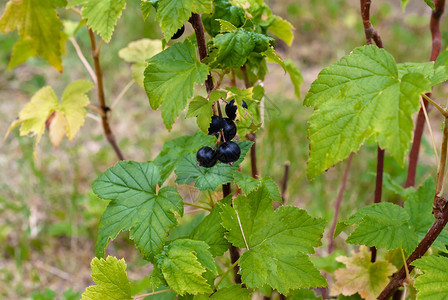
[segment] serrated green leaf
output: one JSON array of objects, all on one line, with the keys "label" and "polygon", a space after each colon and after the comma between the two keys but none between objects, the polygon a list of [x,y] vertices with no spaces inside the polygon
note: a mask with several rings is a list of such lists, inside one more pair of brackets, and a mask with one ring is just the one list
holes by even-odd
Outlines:
[{"label": "serrated green leaf", "polygon": [[241,157],[231,166],[227,164],[219,163],[212,168],[198,167],[195,154],[190,152],[183,155],[177,163],[175,172],[177,176],[176,182],[182,184],[187,184],[195,181],[195,187],[202,191],[205,190],[215,190],[218,185],[224,184],[233,181],[233,175],[238,169],[240,164],[249,150],[253,142],[244,141],[246,142],[237,142],[241,150]]},{"label": "serrated green leaf", "polygon": [[124,259],[119,260],[113,256],[108,256],[105,261],[104,259],[93,258],[91,263],[92,275],[91,274],[93,280],[97,285],[88,287],[82,295],[82,300],[98,300],[96,299],[119,300],[132,299],[131,294],[131,287],[126,272],[126,265]]},{"label": "serrated green leaf", "polygon": [[174,122],[178,115],[186,106],[187,100],[193,96],[193,91],[195,83],[203,83],[208,75],[208,67],[197,60],[196,49],[190,41],[187,40],[183,43],[177,43],[149,59],[147,68],[145,70],[144,86],[152,108],[156,109],[162,104],[162,115],[166,129],[171,129]]},{"label": "serrated green leaf", "polygon": [[134,79],[140,86],[144,87],[144,72],[147,65],[146,60],[152,57],[162,51],[162,43],[160,40],[142,39],[129,43],[127,47],[120,50],[119,53],[120,58],[121,58],[127,62],[132,63],[132,75]]},{"label": "serrated green leaf", "polygon": [[245,288],[242,288],[242,286],[238,284],[234,284],[220,289],[215,292],[210,298],[212,299],[225,300],[233,300],[237,299],[248,300],[252,299],[252,295],[251,291]]},{"label": "serrated green leaf", "polygon": [[213,102],[208,100],[201,96],[195,96],[190,103],[186,117],[197,117],[197,124],[201,131],[206,134],[208,133],[208,129],[210,125],[210,121],[213,114],[212,108]]},{"label": "serrated green leaf", "polygon": [[348,156],[352,152],[357,151],[367,137],[374,136],[380,147],[388,151],[400,164],[404,164],[404,159],[410,144],[413,126],[412,115],[420,107],[419,100],[419,94],[430,90],[430,83],[423,73],[408,73],[399,78],[397,67],[392,56],[383,49],[373,46],[364,46],[355,49],[350,55],[344,57],[339,61],[321,71],[317,79],[313,83],[304,101],[305,106],[314,106],[315,111],[310,120],[309,136],[310,140],[310,157],[308,161],[307,176],[311,179]]},{"label": "serrated green leaf", "polygon": [[158,289],[161,285],[165,285],[166,286],[168,285],[165,280],[161,271],[157,264],[153,264],[153,269],[150,276],[149,277],[149,288],[150,288],[154,291]]},{"label": "serrated green leaf", "polygon": [[245,19],[245,13],[243,9],[234,5],[230,4],[228,0],[215,0],[214,3],[215,8],[212,15],[204,14],[201,16],[204,27],[208,34],[213,37],[220,33],[221,33],[221,23],[217,20],[222,20],[226,21],[230,23],[237,28],[243,26]]},{"label": "serrated green leaf", "polygon": [[286,74],[287,71],[286,66],[286,65],[279,55],[276,53],[275,52],[273,47],[269,47],[267,50],[261,53],[262,55],[267,57],[269,62],[272,62],[277,63],[282,67]]},{"label": "serrated green leaf", "polygon": [[362,296],[363,299],[374,300],[386,286],[389,281],[389,277],[397,270],[390,262],[378,260],[372,263],[370,253],[366,247],[360,247],[359,252],[350,257],[341,256],[336,259],[346,265],[346,269],[340,269],[335,271],[335,278],[336,280],[331,291],[331,295],[335,296],[341,293],[346,296],[358,293]]},{"label": "serrated green leaf", "polygon": [[448,295],[448,258],[446,257],[430,255],[432,256],[425,256],[411,263],[421,270],[424,274],[417,277],[414,286],[417,290],[417,300],[424,299],[438,300],[447,299]]},{"label": "serrated green leaf", "polygon": [[282,200],[277,184],[269,177],[265,177],[260,179],[260,180],[252,178],[251,176],[239,172],[234,174],[234,181],[238,186],[246,195],[259,187],[264,184],[269,194],[270,199],[281,202]]},{"label": "serrated green leaf", "polygon": [[[6,33],[17,30],[22,40],[32,47],[34,51],[28,50],[26,59],[36,53],[42,57],[52,66],[62,72],[62,63],[61,56],[64,51],[61,45],[61,33],[62,23],[57,14],[55,4],[49,0],[30,0],[14,1],[10,0],[7,4],[3,14],[0,19],[0,32]],[[25,56],[21,56],[19,61],[23,60]],[[22,45],[16,46],[21,47]],[[15,51],[17,57],[17,52]]]},{"label": "serrated green leaf", "polygon": [[10,70],[23,63],[27,61],[30,57],[34,57],[38,55],[37,51],[33,48],[33,44],[31,40],[27,40],[19,39],[14,46],[11,54],[11,58],[8,67]]},{"label": "serrated green leaf", "polygon": [[[210,247],[210,251],[213,256],[220,256],[224,254],[224,252],[228,250],[230,246],[230,244],[224,237],[225,230],[221,224],[220,214],[222,211],[221,205],[215,205],[210,214],[204,218],[200,224],[194,229],[190,236],[191,239],[205,241]],[[227,203],[231,199],[224,199],[219,202]]]},{"label": "serrated green leaf", "polygon": [[274,211],[272,209],[272,201],[269,196],[269,191],[263,183],[256,191],[251,193],[246,197],[240,195],[234,201],[233,207],[224,204],[221,216],[223,226],[229,231],[227,238],[234,246],[249,249],[241,256],[239,264],[243,283],[252,288],[260,287],[266,284],[284,294],[289,290],[304,287],[326,286],[326,280],[311,263],[306,253],[314,253],[314,248],[320,245],[325,223],[324,219],[316,219],[311,217],[303,210],[296,207],[283,206]]},{"label": "serrated green leaf", "polygon": [[213,261],[213,257],[208,250],[208,245],[204,242],[184,239],[174,241],[164,248],[164,251],[156,257],[159,266],[167,283],[174,291],[180,295],[189,294],[211,293],[211,289],[203,275],[207,268],[215,271],[216,267]]},{"label": "serrated green leaf", "polygon": [[81,13],[83,18],[87,19],[87,23],[89,27],[100,35],[105,42],[109,42],[111,40],[112,34],[119,18],[120,18],[122,12],[126,5],[126,0],[73,0],[69,2],[69,6],[82,5]]},{"label": "serrated green leaf", "polygon": [[237,29],[238,28],[231,23],[225,20],[220,19],[216,19],[220,24],[220,33],[231,32]]},{"label": "serrated green leaf", "polygon": [[296,96],[299,100],[301,99],[300,88],[300,87],[303,82],[303,78],[301,73],[299,69],[294,63],[293,61],[288,59],[289,60],[285,60],[286,70],[288,73],[290,77],[292,83],[294,87],[294,91]]},{"label": "serrated green leaf", "polygon": [[164,241],[170,229],[177,225],[175,213],[183,215],[183,205],[182,198],[173,187],[164,187],[157,191],[157,186],[160,181],[160,172],[157,166],[151,162],[140,163],[131,161],[121,161],[101,175],[92,185],[92,189],[100,198],[112,200],[109,204],[100,221],[96,247],[96,256],[104,256],[104,250],[110,239],[114,239],[121,230],[130,230],[130,237],[144,256],[152,262],[154,257],[162,251]]},{"label": "serrated green leaf", "polygon": [[292,24],[278,16],[275,16],[273,21],[269,27],[268,28],[272,33],[282,40],[289,46],[291,46],[294,37],[293,32],[294,28]]},{"label": "serrated green leaf", "polygon": [[410,253],[414,250],[418,243],[418,237],[416,233],[409,228],[408,223],[410,217],[406,211],[400,206],[386,202],[375,204],[363,208],[350,218],[346,223],[358,224],[358,226],[347,239],[347,243],[354,244],[360,244],[368,246],[374,246],[378,248],[382,248],[389,250],[400,248]]}]

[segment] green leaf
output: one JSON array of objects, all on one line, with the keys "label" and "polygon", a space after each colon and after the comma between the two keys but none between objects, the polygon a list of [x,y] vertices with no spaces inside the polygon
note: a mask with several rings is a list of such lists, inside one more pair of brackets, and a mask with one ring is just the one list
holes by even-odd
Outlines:
[{"label": "green leaf", "polygon": [[91,263],[92,275],[91,274],[93,280],[97,285],[88,287],[82,295],[82,299],[88,300],[105,299],[112,300],[114,299],[119,300],[132,299],[131,294],[131,287],[126,272],[126,265],[124,259],[119,260],[114,257],[108,256],[105,261],[104,259],[93,258]]},{"label": "green leaf", "polygon": [[173,187],[164,187],[159,190],[157,186],[160,181],[160,172],[157,166],[151,162],[140,163],[131,161],[121,161],[101,175],[92,185],[93,190],[100,198],[112,200],[109,204],[100,221],[96,247],[96,255],[100,257],[104,255],[104,250],[110,239],[114,239],[121,230],[130,230],[130,237],[144,256],[152,262],[154,257],[162,251],[164,241],[170,229],[177,225],[176,214],[183,215],[183,205],[182,198]]},{"label": "green leaf", "polygon": [[360,244],[368,246],[374,246],[378,248],[383,248],[387,250],[402,248],[408,253],[412,252],[418,244],[418,237],[416,233],[409,228],[408,223],[410,217],[406,211],[400,206],[386,202],[365,206],[349,219],[346,223],[359,225],[347,239],[347,243],[354,244]]},{"label": "green leaf", "polygon": [[240,284],[235,284],[220,289],[213,294],[210,298],[212,299],[225,300],[236,300],[234,299],[248,300],[252,299],[252,295],[251,291],[245,288],[242,288]]},{"label": "green leaf", "polygon": [[226,238],[237,247],[248,249],[241,257],[239,263],[243,283],[253,289],[267,284],[285,295],[290,289],[305,287],[327,286],[325,279],[311,263],[306,253],[314,253],[314,247],[320,246],[325,223],[323,219],[312,218],[303,210],[296,207],[283,206],[274,211],[272,209],[272,201],[269,196],[269,191],[263,183],[256,191],[251,193],[246,197],[240,195],[234,201],[233,208],[229,205],[223,205],[223,211],[221,215],[223,225],[229,232]]},{"label": "green leaf", "polygon": [[393,58],[388,52],[375,46],[364,46],[355,49],[350,55],[344,57],[339,61],[321,71],[318,77],[313,83],[304,101],[305,106],[314,106],[315,111],[310,120],[309,136],[310,140],[310,156],[308,161],[307,174],[309,179],[313,178],[359,149],[365,139],[373,136],[381,148],[387,150],[402,166],[411,141],[413,125],[412,114],[417,111],[420,106],[419,101],[420,94],[430,90],[430,83],[423,73],[409,73],[399,77],[397,67]]},{"label": "green leaf", "polygon": [[351,257],[339,256],[336,260],[345,264],[347,268],[336,270],[334,274],[336,280],[332,288],[331,293],[332,296],[336,296],[341,293],[346,296],[352,295],[358,293],[365,299],[372,300],[376,298],[386,286],[389,281],[389,277],[397,270],[390,262],[378,260],[372,264],[370,253],[366,247],[360,247],[360,250]]},{"label": "green leaf", "polygon": [[146,60],[157,54],[162,51],[162,43],[160,40],[142,39],[130,43],[127,47],[120,50],[119,53],[120,58],[121,58],[127,62],[132,63],[132,75],[134,79],[140,86],[144,87],[144,72],[147,65]]},{"label": "green leaf", "polygon": [[177,163],[175,172],[177,176],[176,182],[182,184],[187,184],[196,181],[195,187],[202,191],[205,190],[215,190],[218,185],[224,184],[233,181],[233,174],[239,169],[239,164],[243,161],[245,156],[253,143],[246,141],[244,142],[237,142],[241,149],[241,156],[232,166],[227,164],[219,163],[211,168],[199,167],[197,164],[195,153],[185,153]]},{"label": "green leaf", "polygon": [[201,96],[195,96],[190,103],[186,117],[188,118],[193,117],[197,117],[197,124],[201,131],[206,134],[208,133],[208,129],[210,125],[212,114],[213,116],[212,106],[214,102],[210,101],[205,98]]},{"label": "green leaf", "polygon": [[408,2],[410,1],[408,0],[401,0],[401,8],[404,13],[405,7],[406,7]]},{"label": "green leaf", "polygon": [[197,132],[194,136],[185,136],[181,137],[165,142],[161,151],[154,161],[155,164],[158,165],[161,171],[161,182],[158,184],[161,185],[175,169],[177,164],[182,158],[185,153],[196,153],[198,149],[206,145],[212,145],[217,139],[213,136],[208,136],[201,132]]},{"label": "green leaf", "polygon": [[37,51],[33,48],[33,43],[31,40],[27,40],[19,39],[14,46],[12,52],[10,61],[8,67],[10,70],[23,63],[27,61],[30,57],[34,57],[38,55]]},{"label": "green leaf", "polygon": [[294,37],[293,32],[294,28],[292,24],[278,16],[275,16],[273,21],[269,27],[268,28],[271,32],[279,38],[283,40],[288,46],[291,46]]},{"label": "green leaf", "polygon": [[245,19],[245,13],[243,9],[234,5],[230,4],[228,0],[215,0],[214,3],[215,8],[212,15],[204,14],[201,16],[204,27],[208,34],[213,37],[220,33],[222,28],[219,20],[223,20],[228,22],[237,28],[243,26]]},{"label": "green leaf", "polygon": [[213,45],[210,49],[210,64],[212,68],[238,68],[244,65],[252,52],[260,53],[268,50],[273,39],[263,34],[248,31],[241,28],[234,31],[221,34],[219,34],[213,38]]},{"label": "green leaf", "polygon": [[193,91],[195,83],[203,83],[208,75],[208,67],[197,60],[196,53],[196,49],[192,43],[187,40],[183,43],[177,43],[148,60],[148,65],[145,71],[144,85],[152,108],[156,109],[162,104],[162,115],[166,129],[171,129],[174,122],[178,115],[186,106],[187,100],[193,96]]},{"label": "green leaf", "polygon": [[430,255],[432,256],[425,256],[411,263],[421,270],[424,274],[417,277],[414,286],[417,290],[417,299],[429,299],[433,300],[442,299],[447,299],[448,293],[448,258],[446,257]]},{"label": "green leaf", "polygon": [[272,62],[280,64],[280,65],[286,73],[287,71],[286,65],[280,56],[276,53],[275,52],[273,47],[269,47],[267,50],[261,53],[262,55],[267,57],[269,62]]},{"label": "green leaf", "polygon": [[159,0],[157,10],[157,18],[163,34],[168,41],[178,29],[181,28],[184,23],[187,22],[191,15],[191,13],[211,13],[212,9],[212,0]]},{"label": "green leaf", "polygon": [[158,265],[162,272],[165,279],[168,284],[177,294],[182,295],[186,293],[190,294],[211,293],[212,291],[206,280],[202,275],[208,269],[214,272],[217,271],[212,256],[208,250],[208,245],[204,242],[185,239],[181,239],[172,242],[164,248],[163,252],[156,257]]},{"label": "green leaf", "polygon": [[89,27],[100,35],[105,42],[109,42],[111,40],[112,34],[119,18],[120,18],[122,11],[126,5],[126,0],[73,0],[69,2],[69,6],[79,5],[83,5],[81,12],[83,18],[87,19],[87,23]]},{"label": "green leaf", "polygon": [[0,19],[0,32],[5,34],[17,29],[21,38],[17,47],[23,48],[23,40],[34,50],[30,50],[25,54],[20,55],[20,59],[17,57],[19,49],[15,48],[14,52],[16,56],[14,62],[11,66],[16,65],[18,61],[23,61],[36,54],[36,53],[42,57],[52,66],[62,72],[62,63],[61,56],[64,51],[63,46],[61,46],[61,33],[62,23],[57,14],[54,3],[49,0],[30,0],[14,1],[10,0],[7,4],[3,14]]},{"label": "green leaf", "polygon": [[[220,215],[222,211],[221,205],[215,205],[210,214],[204,218],[200,224],[194,229],[190,236],[191,239],[203,241],[207,243],[210,247],[210,252],[214,257],[223,255],[225,251],[229,250],[230,244],[224,237],[225,230],[221,223]],[[224,199],[219,202],[227,203],[231,199]]]},{"label": "green leaf", "polygon": [[289,60],[285,60],[286,70],[288,73],[290,77],[292,83],[294,87],[294,91],[296,96],[299,100],[301,99],[300,88],[300,86],[303,82],[303,78],[301,73],[299,69],[294,63],[293,61],[288,59]]},{"label": "green leaf", "polygon": [[240,172],[234,174],[234,181],[238,186],[246,195],[259,187],[264,184],[268,191],[270,199],[281,202],[282,200],[277,184],[269,177],[265,177],[260,179],[255,179],[248,175]]},{"label": "green leaf", "polygon": [[238,29],[238,28],[231,23],[225,20],[219,19],[216,20],[219,21],[220,25],[220,33],[231,32]]},{"label": "green leaf", "polygon": [[435,6],[432,0],[424,0],[427,5],[432,9],[434,10],[435,8]]}]

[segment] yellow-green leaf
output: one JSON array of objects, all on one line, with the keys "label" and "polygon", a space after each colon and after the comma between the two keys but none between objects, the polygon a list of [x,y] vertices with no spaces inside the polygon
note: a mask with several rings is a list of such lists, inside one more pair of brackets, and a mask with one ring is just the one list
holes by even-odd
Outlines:
[{"label": "yellow-green leaf", "polygon": [[[24,45],[21,40],[26,41],[33,48],[35,52],[30,50],[26,54],[26,59],[36,53],[41,56],[51,65],[62,72],[62,63],[61,56],[63,52],[63,48],[60,43],[61,39],[61,33],[62,23],[57,14],[54,4],[49,0],[30,0],[14,1],[10,0],[7,4],[4,13],[0,19],[0,32],[6,33],[17,30],[21,38],[19,47]],[[20,60],[23,60],[25,56],[22,55]]]}]

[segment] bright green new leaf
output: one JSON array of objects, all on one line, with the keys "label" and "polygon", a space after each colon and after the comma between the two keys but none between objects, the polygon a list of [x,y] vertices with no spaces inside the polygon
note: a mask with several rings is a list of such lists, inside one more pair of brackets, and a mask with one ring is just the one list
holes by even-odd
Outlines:
[{"label": "bright green new leaf", "polygon": [[363,299],[374,300],[389,282],[389,277],[397,270],[390,262],[378,260],[372,264],[370,253],[366,247],[361,247],[358,253],[354,253],[352,257],[341,256],[336,259],[346,265],[347,268],[336,270],[334,274],[336,280],[332,288],[330,295],[335,296],[339,294],[342,294],[346,296],[358,293]]},{"label": "bright green new leaf", "polygon": [[440,300],[448,298],[448,257],[430,255],[432,256],[425,256],[411,263],[421,270],[424,274],[417,277],[414,286],[417,290],[417,300],[423,299]]},{"label": "bright green new leaf", "polygon": [[186,117],[188,118],[193,117],[197,117],[197,124],[201,131],[207,134],[210,126],[211,118],[213,114],[212,108],[213,102],[201,96],[195,96],[190,103]]},{"label": "bright green new leaf", "polygon": [[169,230],[177,225],[176,214],[183,215],[183,203],[181,197],[174,187],[164,187],[159,189],[161,175],[157,166],[151,162],[140,163],[132,161],[119,161],[116,166],[110,168],[96,179],[92,186],[93,191],[101,198],[111,200],[100,221],[96,246],[96,255],[100,257],[104,256],[104,250],[110,240],[115,238],[121,230],[130,230],[130,238],[134,240],[135,244],[146,259],[153,261],[154,256],[161,252]]},{"label": "bright green new leaf", "polygon": [[310,156],[308,161],[307,174],[308,178],[313,178],[357,150],[368,137],[373,136],[381,148],[387,150],[400,164],[404,164],[404,159],[410,144],[413,126],[412,115],[419,107],[419,95],[424,92],[429,91],[431,86],[430,81],[421,73],[408,73],[400,77],[394,59],[388,52],[375,46],[364,46],[355,49],[352,53],[344,57],[339,61],[321,71],[318,77],[313,83],[304,101],[305,105],[314,107],[315,111],[310,120],[309,136],[310,140]]},{"label": "bright green new leaf", "polygon": [[[36,150],[41,138],[44,133],[47,121],[49,124],[50,137],[52,144],[57,148],[65,134],[71,141],[84,123],[86,113],[85,106],[90,102],[86,94],[94,87],[91,82],[83,80],[79,80],[71,83],[66,87],[60,104],[52,88],[47,86],[42,88],[34,94],[29,103],[28,102],[19,114],[19,118],[13,122],[8,130],[7,134],[18,125],[21,125],[20,131],[20,135],[37,136],[35,146],[34,154],[36,158]],[[54,114],[53,118],[50,117]]]},{"label": "bright green new leaf", "polygon": [[210,298],[212,299],[223,300],[236,300],[234,299],[243,300],[251,300],[252,298],[252,292],[238,284],[234,284],[220,289],[215,292]]},{"label": "bright green new leaf", "polygon": [[113,256],[108,256],[105,261],[103,258],[93,258],[91,263],[92,275],[91,274],[93,280],[97,285],[88,287],[82,295],[82,300],[95,300],[100,299],[115,300],[121,300],[132,299],[131,294],[131,286],[126,273],[126,265],[124,259],[119,260]]},{"label": "bright green new leaf", "polygon": [[54,3],[49,0],[28,0],[16,1],[10,0],[7,4],[4,12],[0,19],[0,32],[7,33],[17,29],[21,38],[19,47],[23,46],[23,41],[26,41],[28,45],[34,49],[20,55],[20,59],[17,58],[19,49],[15,49],[16,60],[12,65],[16,65],[17,61],[23,61],[36,54],[36,53],[45,59],[51,65],[61,72],[63,70],[61,56],[64,51],[61,45],[61,34],[62,22],[58,17]]},{"label": "bright green new leaf", "polygon": [[219,20],[223,20],[228,22],[237,28],[243,26],[245,19],[245,13],[243,9],[234,5],[230,4],[228,0],[215,0],[214,3],[215,8],[214,9],[213,14],[204,14],[201,16],[204,27],[208,34],[213,37],[220,33],[221,33],[222,28],[221,24]]},{"label": "bright green new leaf", "polygon": [[89,27],[100,35],[105,42],[109,42],[111,38],[116,24],[121,15],[122,11],[126,5],[126,0],[73,0],[69,2],[69,6],[82,5],[81,13],[83,18],[87,19],[87,23]]},{"label": "bright green new leaf", "polygon": [[206,145],[213,145],[216,140],[215,136],[208,136],[201,132],[197,132],[194,136],[185,136],[181,137],[165,142],[161,151],[154,161],[155,164],[158,165],[161,172],[161,181],[159,184],[160,186],[174,170],[177,164],[181,159],[185,153],[196,153],[198,149]]},{"label": "bright green new leaf", "polygon": [[220,33],[231,32],[238,29],[238,28],[231,23],[225,20],[219,19],[216,20],[219,21],[220,25]]},{"label": "bright green new leaf", "polygon": [[432,9],[434,10],[435,8],[435,6],[432,0],[424,0],[427,5]]},{"label": "bright green new leaf", "polygon": [[163,34],[168,41],[178,29],[182,27],[183,24],[187,22],[190,17],[192,13],[211,13],[212,9],[212,0],[159,0],[157,10],[157,18]]},{"label": "bright green new leaf", "polygon": [[402,247],[406,252],[410,253],[414,250],[418,243],[418,237],[416,233],[409,228],[408,221],[411,219],[406,210],[399,206],[388,202],[384,202],[363,207],[345,223],[359,225],[346,240],[351,244],[360,244],[368,246],[373,246],[390,250]]},{"label": "bright green new leaf", "polygon": [[[224,238],[225,230],[221,224],[220,216],[222,209],[220,205],[215,205],[210,214],[204,218],[200,224],[191,232],[190,238],[194,240],[198,240],[206,242],[210,247],[210,252],[214,257],[223,255],[225,251],[229,250],[230,243]],[[224,203],[228,203],[230,199],[226,198],[219,201]]]},{"label": "bright green new leaf", "polygon": [[241,257],[239,263],[243,283],[252,288],[260,287],[266,284],[284,294],[290,290],[305,287],[326,286],[326,280],[313,265],[306,254],[314,252],[314,247],[320,246],[325,223],[323,219],[311,218],[306,211],[296,207],[284,206],[272,211],[272,204],[267,187],[263,183],[257,190],[251,193],[246,197],[240,195],[234,200],[233,207],[229,205],[223,205],[223,211],[221,215],[223,225],[229,232],[226,238],[237,247],[248,249]]},{"label": "bright green new leaf", "polygon": [[278,16],[275,16],[273,21],[269,27],[268,28],[271,32],[279,38],[283,40],[288,46],[291,46],[294,37],[293,32],[294,28],[292,24]]},{"label": "bright green new leaf", "polygon": [[163,252],[156,257],[158,266],[162,272],[165,279],[168,284],[177,294],[182,295],[186,293],[190,294],[211,293],[212,290],[203,275],[206,269],[216,273],[217,269],[212,256],[208,249],[210,247],[204,242],[185,239],[180,239],[174,241],[164,248]]},{"label": "bright green new leaf", "polygon": [[277,63],[282,67],[286,74],[287,70],[286,65],[285,63],[280,56],[276,53],[275,52],[273,47],[271,46],[265,51],[261,53],[263,56],[267,57],[269,62]]},{"label": "bright green new leaf", "polygon": [[177,176],[176,182],[182,184],[187,184],[196,181],[195,186],[202,191],[203,190],[215,190],[218,185],[224,184],[232,181],[234,173],[238,170],[239,164],[243,161],[245,156],[253,143],[251,142],[245,141],[236,143],[240,146],[241,152],[241,156],[232,166],[228,164],[219,163],[212,167],[208,168],[197,166],[197,163],[195,154],[190,152],[183,155],[177,163],[175,172]]},{"label": "bright green new leaf", "polygon": [[244,173],[239,172],[234,174],[234,181],[243,192],[244,194],[248,194],[259,187],[263,184],[265,185],[269,193],[269,197],[274,201],[278,201],[281,202],[282,200],[277,184],[269,177],[265,177],[260,179],[256,179]]},{"label": "bright green new leaf", "polygon": [[162,104],[162,115],[166,129],[171,129],[174,122],[178,115],[187,105],[187,100],[193,96],[193,91],[195,83],[203,83],[208,75],[208,67],[197,60],[195,46],[188,39],[183,43],[177,43],[149,59],[147,68],[145,70],[144,86],[152,108],[156,109]]},{"label": "bright green new leaf", "polygon": [[132,75],[134,79],[140,86],[144,87],[144,72],[147,65],[146,60],[152,57],[162,51],[162,43],[160,40],[142,39],[130,43],[127,47],[120,50],[119,53],[120,58],[121,58],[127,62],[132,63]]},{"label": "bright green new leaf", "polygon": [[301,99],[300,88],[300,87],[303,82],[303,78],[301,73],[299,69],[294,63],[293,61],[288,59],[289,60],[285,60],[286,70],[288,73],[290,77],[292,83],[294,87],[294,91],[296,96],[299,100]]}]

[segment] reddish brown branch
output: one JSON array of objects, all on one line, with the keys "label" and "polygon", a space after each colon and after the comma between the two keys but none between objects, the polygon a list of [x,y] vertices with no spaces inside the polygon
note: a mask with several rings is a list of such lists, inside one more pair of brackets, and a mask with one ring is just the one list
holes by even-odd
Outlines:
[{"label": "reddish brown branch", "polygon": [[[414,251],[409,257],[406,262],[408,266],[409,272],[414,268],[411,264],[414,260],[421,258],[431,246],[435,240],[444,228],[448,221],[448,205],[445,204],[445,206],[441,212],[437,215],[435,221],[423,239]],[[406,271],[404,265],[398,273],[397,273],[378,297],[379,300],[388,299],[397,288],[401,286],[406,277]]]},{"label": "reddish brown branch", "polygon": [[[409,157],[409,164],[405,187],[410,187],[415,185],[416,173],[418,163],[418,159],[423,131],[424,131],[425,122],[425,118],[423,108],[420,108],[417,118],[415,127],[413,140]],[[445,4],[445,0],[435,0],[435,8],[432,12],[430,23],[430,28],[432,39],[432,48],[430,57],[430,61],[435,61],[440,53],[441,47],[441,43],[440,20],[442,15],[444,11]],[[428,103],[424,98],[423,101],[426,109],[428,107]],[[430,93],[427,93],[428,97],[432,97]]]},{"label": "reddish brown branch", "polygon": [[284,204],[286,200],[286,193],[288,182],[289,175],[290,163],[289,161],[286,161],[284,165],[284,174],[282,182],[282,186],[281,193],[282,203]]},{"label": "reddish brown branch", "polygon": [[102,124],[106,138],[113,148],[120,161],[125,159],[117,143],[114,135],[112,131],[109,123],[108,114],[109,109],[106,103],[103,81],[102,71],[100,61],[100,48],[97,48],[96,43],[95,35],[91,29],[88,30],[91,44],[92,57],[94,62],[94,67],[97,79],[97,92],[98,96],[99,106],[102,111],[101,117],[102,121]]}]

